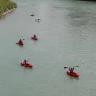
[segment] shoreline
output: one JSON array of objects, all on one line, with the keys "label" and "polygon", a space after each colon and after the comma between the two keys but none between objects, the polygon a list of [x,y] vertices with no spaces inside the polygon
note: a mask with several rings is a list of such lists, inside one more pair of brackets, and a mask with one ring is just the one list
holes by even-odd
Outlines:
[{"label": "shoreline", "polygon": [[0,15],[0,19],[1,18],[7,14],[15,10],[17,8],[13,8],[9,10]]}]

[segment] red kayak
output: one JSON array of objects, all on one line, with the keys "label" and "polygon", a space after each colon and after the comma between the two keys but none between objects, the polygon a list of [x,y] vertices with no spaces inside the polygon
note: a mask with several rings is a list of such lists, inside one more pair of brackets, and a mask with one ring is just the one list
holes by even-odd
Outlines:
[{"label": "red kayak", "polygon": [[23,42],[19,42],[15,44],[21,45],[25,45],[24,44]]},{"label": "red kayak", "polygon": [[24,64],[24,62],[19,63],[21,64],[21,66],[32,68],[33,66],[33,65],[28,63]]},{"label": "red kayak", "polygon": [[79,77],[79,74],[75,73],[76,72],[72,73],[69,71],[67,71],[67,74],[74,77]]},{"label": "red kayak", "polygon": [[32,40],[37,40],[39,39],[35,37],[31,37]]}]

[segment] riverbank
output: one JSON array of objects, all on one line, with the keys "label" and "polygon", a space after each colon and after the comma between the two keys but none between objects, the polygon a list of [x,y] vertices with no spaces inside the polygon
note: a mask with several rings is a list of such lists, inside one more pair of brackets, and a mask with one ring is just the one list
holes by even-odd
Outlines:
[{"label": "riverbank", "polygon": [[17,4],[16,3],[9,0],[0,0],[0,18],[12,11],[17,8]]}]

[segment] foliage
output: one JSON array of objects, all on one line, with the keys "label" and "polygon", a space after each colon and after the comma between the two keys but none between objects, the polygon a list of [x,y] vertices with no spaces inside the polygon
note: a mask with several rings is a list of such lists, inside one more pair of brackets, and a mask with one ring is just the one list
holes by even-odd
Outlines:
[{"label": "foliage", "polygon": [[1,14],[7,11],[8,10],[12,9],[17,7],[17,4],[16,3],[9,0],[0,0],[0,14]]}]

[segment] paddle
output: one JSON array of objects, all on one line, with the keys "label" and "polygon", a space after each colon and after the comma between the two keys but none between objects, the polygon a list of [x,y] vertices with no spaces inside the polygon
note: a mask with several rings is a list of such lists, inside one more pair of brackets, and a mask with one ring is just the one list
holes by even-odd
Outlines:
[{"label": "paddle", "polygon": [[[70,67],[64,67],[64,69],[65,69]],[[78,66],[72,66],[75,67],[80,67]]]}]

